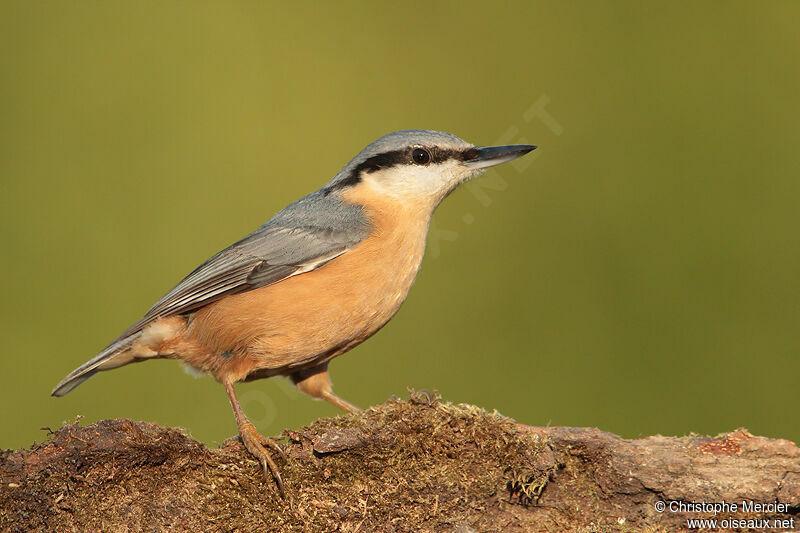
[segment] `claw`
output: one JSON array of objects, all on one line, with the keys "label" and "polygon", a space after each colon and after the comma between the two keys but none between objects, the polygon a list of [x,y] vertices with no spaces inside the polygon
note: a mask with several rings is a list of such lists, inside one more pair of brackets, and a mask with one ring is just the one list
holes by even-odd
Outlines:
[{"label": "claw", "polygon": [[249,423],[240,425],[240,437],[245,447],[261,464],[266,476],[270,475],[275,481],[282,497],[285,497],[284,485],[278,467],[267,450],[264,446],[265,445],[276,451],[285,461],[287,458],[284,452],[274,440],[264,437],[257,431],[253,425]]},{"label": "claw", "polygon": [[261,435],[247,418],[242,411],[231,382],[225,382],[224,385],[236,418],[241,440],[247,450],[260,462],[266,476],[269,477],[268,472],[273,477],[278,487],[281,496],[285,498],[285,494],[283,482],[277,466],[269,453],[265,448],[265,445],[277,452],[286,461],[287,457],[283,451],[276,442]]},{"label": "claw", "polygon": [[261,436],[263,440],[262,439],[262,444],[267,446],[277,453],[283,461],[288,461],[288,457],[281,447],[276,443],[273,439]]}]

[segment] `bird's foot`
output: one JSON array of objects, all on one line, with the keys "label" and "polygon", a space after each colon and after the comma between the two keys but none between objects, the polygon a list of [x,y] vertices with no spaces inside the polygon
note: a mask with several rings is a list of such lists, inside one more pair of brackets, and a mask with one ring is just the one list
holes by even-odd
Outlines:
[{"label": "bird's foot", "polygon": [[246,449],[260,462],[267,477],[271,474],[275,481],[282,496],[285,496],[283,481],[277,466],[272,457],[265,447],[269,447],[279,455],[285,462],[288,458],[278,444],[272,439],[262,436],[250,422],[246,422],[240,425],[239,430],[240,437]]}]

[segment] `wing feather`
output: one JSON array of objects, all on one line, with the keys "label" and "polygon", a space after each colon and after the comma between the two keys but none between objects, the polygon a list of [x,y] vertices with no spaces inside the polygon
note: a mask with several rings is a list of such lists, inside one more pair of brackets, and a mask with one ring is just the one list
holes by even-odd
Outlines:
[{"label": "wing feather", "polygon": [[142,319],[125,331],[115,342],[138,332],[151,322],[160,317],[187,313],[209,304],[225,296],[255,289],[281,281],[289,277],[315,269],[357,245],[363,239],[362,235],[353,235],[349,238],[327,228],[262,228],[251,235],[220,252],[192,272],[155,304]]},{"label": "wing feather", "polygon": [[279,282],[289,277],[313,270],[355,247],[369,234],[371,227],[359,206],[346,203],[323,189],[292,203],[251,234],[218,253],[194,270],[162,298],[139,320],[97,355],[76,369],[61,381],[51,393],[55,396],[62,396],[99,371],[130,362],[130,358],[115,360],[146,326],[161,317],[188,313],[229,295],[245,292]]}]

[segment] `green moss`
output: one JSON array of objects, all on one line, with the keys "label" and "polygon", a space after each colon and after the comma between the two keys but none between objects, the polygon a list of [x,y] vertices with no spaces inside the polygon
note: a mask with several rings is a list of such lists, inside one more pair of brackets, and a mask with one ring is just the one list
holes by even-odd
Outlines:
[{"label": "green moss", "polygon": [[[234,438],[219,449],[210,450],[175,430],[122,420],[106,421],[85,428],[72,423],[55,433],[51,441],[24,452],[6,452],[2,460],[0,496],[0,531],[30,530],[53,531],[140,529],[174,530],[277,531],[452,531],[464,526],[476,531],[519,531],[542,530],[542,524],[558,523],[572,530],[582,520],[586,501],[596,497],[596,488],[575,457],[557,455],[547,439],[500,415],[470,405],[442,403],[436,394],[411,391],[409,401],[395,400],[357,414],[319,420],[309,426],[283,433],[289,462],[279,461],[286,487],[286,499],[280,497],[274,484]],[[566,474],[563,480],[573,493],[543,505],[553,476]],[[20,480],[19,487],[8,486],[9,480]]]}]

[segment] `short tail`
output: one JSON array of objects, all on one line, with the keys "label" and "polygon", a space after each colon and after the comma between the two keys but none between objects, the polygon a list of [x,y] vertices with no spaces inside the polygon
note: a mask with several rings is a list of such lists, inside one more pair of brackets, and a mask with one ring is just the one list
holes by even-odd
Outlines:
[{"label": "short tail", "polygon": [[116,340],[96,356],[73,371],[62,380],[51,392],[51,396],[60,397],[65,395],[100,371],[116,368],[131,362],[135,359],[130,348],[132,343],[140,336],[138,332],[131,335]]}]

